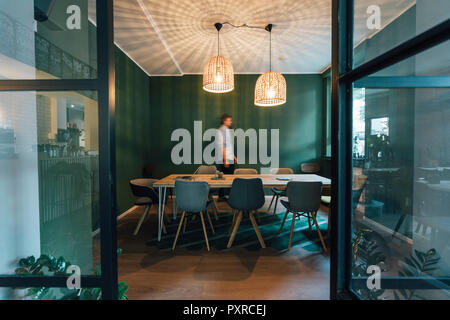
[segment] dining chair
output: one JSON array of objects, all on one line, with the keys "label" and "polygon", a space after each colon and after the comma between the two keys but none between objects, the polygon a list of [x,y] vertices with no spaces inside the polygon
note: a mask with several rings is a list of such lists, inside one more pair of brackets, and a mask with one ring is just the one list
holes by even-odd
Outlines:
[{"label": "dining chair", "polygon": [[248,168],[239,168],[241,169],[236,169],[234,170],[234,174],[237,175],[242,174],[240,175],[249,174],[258,174],[258,171],[256,169]]},{"label": "dining chair", "polygon": [[316,174],[320,172],[320,165],[316,163],[304,163],[302,164],[301,165],[301,171],[302,173],[311,174]]},{"label": "dining chair", "polygon": [[[198,167],[194,174],[216,174],[218,171],[216,167],[217,166],[212,166],[202,165]],[[212,200],[212,204],[214,211],[213,213],[216,221],[219,219],[218,216],[218,209],[214,200],[213,194],[217,193],[217,190],[210,190],[209,195],[208,197],[211,202]]]},{"label": "dining chair", "polygon": [[[268,209],[269,211],[275,198],[275,203],[274,210],[273,214],[275,215],[276,214],[276,210],[279,198],[282,197],[286,197],[286,195],[285,188],[272,188],[271,191],[273,192],[273,196]],[[290,168],[272,168],[271,170],[271,174],[281,175],[282,174],[291,175],[289,174],[294,174],[293,170]]]},{"label": "dining chair", "polygon": [[208,200],[209,186],[207,182],[203,181],[191,181],[175,180],[175,194],[177,201],[178,207],[182,212],[182,214],[172,248],[174,250],[182,227],[184,223],[184,230],[186,230],[187,220],[187,215],[192,215],[199,214],[201,220],[204,236],[208,251],[210,251],[210,248],[203,213],[206,213],[209,224],[213,234],[215,233],[214,229],[208,210],[211,204]]},{"label": "dining chair", "polygon": [[[142,224],[146,218],[150,209],[153,204],[157,207],[158,201],[158,195],[153,188],[153,183],[157,181],[156,179],[136,179],[129,181],[130,187],[133,194],[136,198],[135,205],[138,206],[145,206],[144,211],[139,220],[138,224],[135,229],[133,235],[136,236],[141,228]],[[164,233],[167,233],[167,231],[163,220],[162,225]]]},{"label": "dining chair", "polygon": [[216,174],[217,170],[216,166],[214,166],[202,165],[198,167],[194,174]]},{"label": "dining chair", "polygon": [[265,199],[262,180],[259,178],[247,179],[237,178],[233,181],[228,202],[229,206],[236,211],[233,216],[232,227],[233,229],[227,245],[227,249],[231,247],[234,241],[238,229],[243,217],[244,213],[249,215],[250,220],[255,231],[262,248],[266,248],[266,246],[259,229],[254,216],[254,212],[261,208],[265,204]]},{"label": "dining chair", "polygon": [[286,209],[286,211],[279,233],[282,231],[287,217],[289,213],[293,213],[288,248],[289,251],[291,247],[293,234],[296,217],[301,217],[303,216],[308,218],[309,229],[311,230],[311,220],[312,220],[317,229],[320,240],[325,253],[327,250],[323,237],[317,222],[317,212],[320,207],[322,187],[322,182],[289,182],[287,185],[286,192],[288,197],[288,201],[282,200],[280,201]]}]

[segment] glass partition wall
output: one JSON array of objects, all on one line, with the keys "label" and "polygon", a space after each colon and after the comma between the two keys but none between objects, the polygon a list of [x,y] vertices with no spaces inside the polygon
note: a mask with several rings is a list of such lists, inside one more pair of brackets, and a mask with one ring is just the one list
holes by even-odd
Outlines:
[{"label": "glass partition wall", "polygon": [[367,0],[341,1],[333,3],[334,32],[333,107],[335,141],[333,146],[335,182],[334,194],[340,203],[332,208],[338,212],[334,221],[337,231],[333,237],[336,251],[332,256],[332,263],[337,269],[333,277],[335,294],[347,291],[357,299],[450,299],[450,290],[450,80],[450,2],[435,0],[431,6],[430,1],[382,1],[377,5]]},{"label": "glass partition wall", "polygon": [[[79,0],[1,1],[0,6],[0,158],[0,289],[0,299],[59,299],[63,298],[110,299],[117,297],[117,278],[114,209],[114,171],[113,144],[114,78],[112,48],[112,1]],[[82,290],[68,288],[67,279],[72,274],[80,276]]]}]

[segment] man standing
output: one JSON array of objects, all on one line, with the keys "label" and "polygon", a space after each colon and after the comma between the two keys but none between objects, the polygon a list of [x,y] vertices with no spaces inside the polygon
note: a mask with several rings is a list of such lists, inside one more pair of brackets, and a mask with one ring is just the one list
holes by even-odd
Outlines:
[{"label": "man standing", "polygon": [[[233,136],[230,129],[232,125],[232,118],[229,114],[224,114],[221,118],[221,127],[219,128],[219,132],[217,141],[218,145],[218,149],[221,150],[222,155],[223,163],[218,165],[218,170],[225,174],[233,174],[237,160],[234,154],[234,145]],[[219,201],[224,200],[225,190],[220,188],[219,193]]]}]

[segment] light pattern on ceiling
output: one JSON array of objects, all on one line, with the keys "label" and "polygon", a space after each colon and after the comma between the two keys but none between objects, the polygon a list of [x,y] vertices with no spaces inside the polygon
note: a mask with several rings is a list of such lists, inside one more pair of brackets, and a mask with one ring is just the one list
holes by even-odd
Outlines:
[{"label": "light pattern on ceiling", "polygon": [[[204,64],[209,57],[216,55],[217,48],[215,22],[228,22],[238,25],[245,24],[263,27],[272,22],[275,26],[272,36],[273,46],[273,68],[284,74],[295,73],[318,73],[330,64],[331,58],[331,0],[179,0],[114,0],[115,41],[117,45],[144,70],[151,75],[167,75],[202,74]],[[269,34],[263,30],[255,29],[236,29],[225,25],[221,31],[221,54],[231,60],[236,74],[260,74],[266,71],[269,63],[269,54],[267,47]],[[415,1],[409,0],[355,0],[355,43],[374,31],[368,30],[365,23],[367,18],[366,10],[368,5],[379,4],[382,10],[382,24],[387,23]],[[95,7],[92,0],[90,6]]]}]

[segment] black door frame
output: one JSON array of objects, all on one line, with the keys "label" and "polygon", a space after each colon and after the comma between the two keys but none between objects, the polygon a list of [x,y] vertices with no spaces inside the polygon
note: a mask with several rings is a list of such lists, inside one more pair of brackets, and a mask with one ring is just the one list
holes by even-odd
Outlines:
[{"label": "black door frame", "polygon": [[[332,129],[332,199],[331,232],[330,299],[350,298],[359,299],[352,289],[366,285],[367,278],[352,279],[351,268],[352,220],[352,94],[354,83],[361,79],[450,39],[450,19],[443,22],[371,60],[353,69],[353,14],[354,0],[332,0],[332,65],[331,69]],[[450,285],[450,277],[441,277],[434,279],[391,277],[382,277],[380,286],[384,289],[402,288],[407,289],[438,289],[441,284]],[[417,79],[402,79],[397,79],[396,87],[449,87],[450,81],[448,77],[436,77]],[[379,79],[371,85],[381,86]]]},{"label": "black door frame", "polygon": [[[102,288],[102,300],[116,300],[118,295],[116,215],[115,138],[114,122],[115,114],[115,75],[114,52],[113,13],[113,0],[96,0],[97,26],[97,51],[98,79],[52,80],[0,80],[0,91],[61,91],[92,90],[98,92],[99,166],[99,174],[100,240],[101,276],[81,276],[81,287],[86,288]],[[26,288],[31,287],[66,287],[67,276],[0,275],[0,287]]]}]

